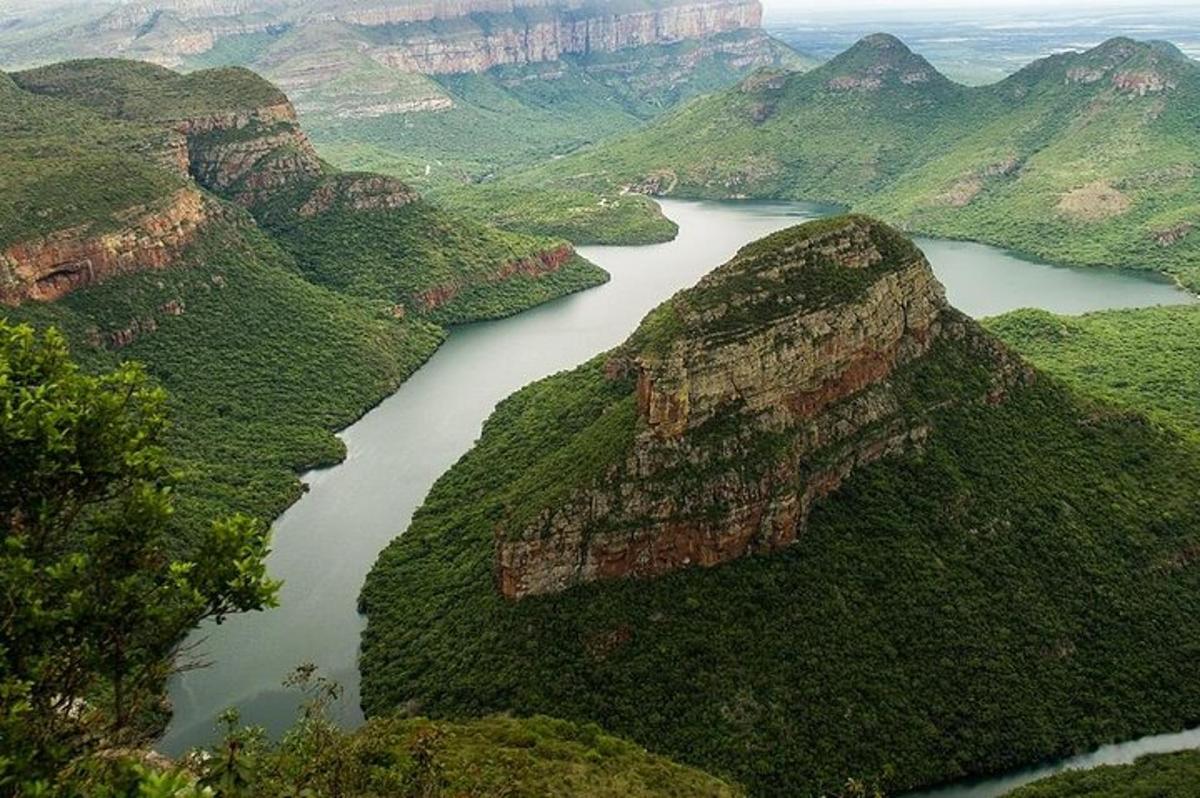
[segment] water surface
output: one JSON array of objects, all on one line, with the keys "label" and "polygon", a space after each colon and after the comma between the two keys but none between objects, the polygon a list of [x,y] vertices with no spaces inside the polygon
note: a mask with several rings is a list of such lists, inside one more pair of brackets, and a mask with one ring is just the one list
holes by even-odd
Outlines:
[{"label": "water surface", "polygon": [[[343,720],[350,725],[360,721],[356,657],[363,621],[355,609],[358,592],[379,551],[404,529],[435,480],[471,447],[496,403],[527,383],[575,365],[623,341],[650,309],[731,257],[740,246],[781,228],[831,212],[827,207],[793,203],[710,203],[663,201],[664,212],[681,227],[675,242],[639,247],[584,247],[581,253],[613,274],[609,284],[538,307],[509,319],[456,327],[443,347],[397,392],[341,434],[349,453],[344,464],[304,475],[310,490],[275,522],[270,574],[284,580],[279,609],[232,618],[220,626],[206,626],[188,641],[210,666],[179,675],[170,686],[175,716],[160,747],[171,754],[215,738],[214,718],[225,708],[237,705],[244,720],[278,732],[292,721],[298,699],[279,685],[295,666],[310,661],[344,685]],[[1036,263],[984,245],[921,240],[953,303],[972,315],[989,315],[1022,306],[1037,306],[1060,312],[1189,301],[1186,294],[1161,281],[1136,274],[1062,268]]]}]

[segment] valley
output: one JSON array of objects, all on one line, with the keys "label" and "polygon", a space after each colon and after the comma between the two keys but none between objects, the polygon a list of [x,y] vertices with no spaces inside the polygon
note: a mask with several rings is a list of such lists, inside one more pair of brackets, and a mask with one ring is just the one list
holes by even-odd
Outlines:
[{"label": "valley", "polygon": [[894,36],[879,33],[865,38],[830,61],[804,73],[761,70],[731,89],[692,102],[638,131],[514,176],[505,182],[512,187],[589,189],[609,199],[627,192],[676,197],[788,199],[837,202],[893,222],[909,231],[1007,246],[1064,264],[1157,269],[1186,286],[1200,285],[1194,271],[1200,239],[1191,234],[1198,200],[1195,97],[1200,90],[1200,66],[1169,43],[1115,38],[1087,51],[1062,53],[1034,62],[994,85],[970,87],[952,82]]},{"label": "valley", "polygon": [[839,10],[782,18],[753,0],[14,0],[0,9],[0,594],[0,792],[20,797],[136,794],[145,798],[443,798],[448,795],[997,798],[1191,797],[1200,743],[1200,499],[1200,74],[1187,9],[1157,17],[1021,11],[1014,22],[966,10],[895,17],[907,42]]},{"label": "valley", "polygon": [[[171,688],[176,713],[164,745],[171,752],[212,738],[212,716],[230,701],[230,684],[243,685],[237,701],[246,719],[279,730],[293,718],[297,699],[279,687],[280,680],[297,661],[313,661],[348,686],[342,717],[349,723],[357,717],[358,677],[354,662],[362,623],[356,611],[357,588],[379,551],[411,517],[437,478],[469,449],[495,403],[532,380],[575,365],[618,343],[654,304],[702,276],[716,262],[733,254],[740,245],[792,224],[830,212],[828,208],[782,203],[697,203],[667,200],[663,210],[680,225],[680,236],[670,243],[640,247],[588,247],[581,252],[613,275],[613,280],[602,287],[545,305],[509,319],[455,328],[442,348],[389,399],[341,435],[350,456],[343,465],[304,476],[310,490],[278,520],[271,570],[285,579],[282,607],[267,614],[241,617],[197,633],[212,667],[183,675]],[[1129,304],[1189,303],[1189,296],[1161,282],[1131,274],[1039,266],[981,246],[964,262],[960,244],[926,241],[938,275],[949,287],[950,300],[975,314],[991,314],[1033,304],[1064,312]],[[1027,293],[1008,293],[1004,286],[1025,286]],[[965,264],[972,279],[957,278]],[[336,533],[353,527],[354,535]]]}]

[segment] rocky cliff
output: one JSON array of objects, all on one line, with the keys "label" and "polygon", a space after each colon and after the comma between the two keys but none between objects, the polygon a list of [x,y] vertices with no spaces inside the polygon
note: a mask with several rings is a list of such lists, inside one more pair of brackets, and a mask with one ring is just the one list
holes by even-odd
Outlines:
[{"label": "rocky cliff", "polygon": [[990,365],[994,378],[985,393],[967,400],[1001,401],[1011,383],[1029,378],[1024,367],[945,302],[943,291],[919,250],[892,229],[864,218],[850,217],[791,229],[744,249],[734,260],[653,312],[630,341],[610,356],[604,368],[608,379],[632,381],[636,408],[632,447],[604,477],[517,527],[507,520],[496,531],[495,568],[498,590],[509,598],[556,592],[576,584],[614,578],[655,576],[691,565],[709,566],[791,545],[801,537],[813,504],[837,489],[854,470],[889,454],[920,445],[931,431],[925,408],[914,406],[894,384],[894,375],[922,359],[943,337],[966,342]]},{"label": "rocky cliff", "polygon": [[368,33],[361,42],[376,61],[401,70],[428,74],[478,72],[500,65],[553,61],[565,54],[605,53],[643,45],[669,43],[761,26],[762,9],[758,0],[659,0],[634,9],[616,9],[604,2],[529,0],[430,0],[422,3],[399,0],[366,0],[362,2],[299,3],[282,0],[149,0],[121,6],[94,23],[93,30],[113,47],[168,65],[178,65],[183,58],[205,53],[226,36],[298,29],[334,22]]},{"label": "rocky cliff", "polygon": [[172,266],[194,240],[214,212],[213,204],[192,187],[179,190],[157,208],[133,207],[122,211],[127,223],[115,230],[92,236],[77,228],[65,229],[44,237],[11,244],[0,252],[0,304],[15,306],[27,301],[55,300],[78,288],[96,284],[122,274]]},{"label": "rocky cliff", "polygon": [[285,101],[278,104],[219,114],[183,117],[167,123],[187,137],[190,174],[204,187],[227,196],[244,206],[249,207],[267,200],[282,189],[320,177],[326,170],[308,138],[300,128],[295,112],[290,102]]},{"label": "rocky cliff", "polygon": [[373,58],[390,67],[427,74],[481,72],[500,65],[557,61],[561,56],[616,52],[627,48],[695,39],[747,28],[757,28],[761,22],[761,6],[757,0],[701,0],[624,13],[606,13],[601,6],[590,11],[559,9],[557,13],[526,18],[518,14],[511,21],[493,26],[466,26],[452,34],[417,25],[399,29],[390,44],[373,53]]}]

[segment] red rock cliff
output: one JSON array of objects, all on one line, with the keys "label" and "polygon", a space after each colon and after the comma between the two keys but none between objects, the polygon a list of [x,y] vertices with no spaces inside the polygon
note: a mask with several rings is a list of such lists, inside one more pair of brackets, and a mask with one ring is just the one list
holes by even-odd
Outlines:
[{"label": "red rock cliff", "polygon": [[[680,329],[671,342],[637,350],[640,332],[610,359],[605,373],[634,380],[637,424],[632,451],[600,484],[578,491],[563,505],[546,508],[525,528],[496,530],[495,568],[498,590],[509,599],[559,591],[576,584],[620,577],[650,577],[688,566],[708,566],[789,546],[802,535],[813,503],[836,490],[856,468],[918,444],[931,432],[925,413],[914,413],[894,386],[895,373],[927,355],[941,337],[967,338],[994,367],[996,386],[978,400],[997,400],[1012,381],[1027,378],[1028,372],[944,301],[943,291],[921,253],[883,225],[855,218],[807,237],[780,238],[778,247],[746,252],[655,313],[655,326]],[[853,296],[829,297],[830,285],[848,283],[839,271],[852,271]]]},{"label": "red rock cliff", "polygon": [[0,252],[0,303],[13,306],[29,301],[53,301],[78,288],[98,283],[118,275],[150,269],[160,269],[173,265],[197,236],[212,214],[210,203],[196,189],[186,188],[178,191],[159,208],[133,208],[124,212],[128,221],[117,230],[95,235],[76,229],[63,230],[42,238],[16,243]]}]

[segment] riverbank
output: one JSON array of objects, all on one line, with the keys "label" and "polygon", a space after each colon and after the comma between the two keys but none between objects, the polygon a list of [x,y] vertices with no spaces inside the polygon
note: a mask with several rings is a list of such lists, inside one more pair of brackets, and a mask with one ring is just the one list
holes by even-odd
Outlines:
[{"label": "riverbank", "polygon": [[[195,635],[212,667],[182,675],[171,686],[177,713],[162,747],[172,752],[212,739],[215,714],[232,703],[240,706],[244,720],[278,730],[291,721],[296,701],[278,685],[297,663],[312,661],[348,688],[342,719],[347,725],[359,722],[356,659],[361,623],[355,605],[362,580],[381,548],[405,528],[430,487],[475,441],[481,424],[497,402],[528,382],[577,364],[623,340],[648,310],[724,261],[745,244],[775,230],[828,213],[828,208],[790,203],[706,203],[667,200],[664,210],[680,224],[680,235],[673,242],[642,247],[587,247],[580,254],[608,270],[614,279],[606,285],[546,304],[505,320],[455,327],[445,345],[393,395],[340,435],[349,455],[339,467],[307,474],[308,493],[278,520],[270,571],[286,581],[279,610],[238,618]],[[981,316],[1033,303],[1061,311],[1090,296],[1090,308],[1191,300],[1168,285],[1136,276],[1035,264],[989,248],[955,244],[931,253],[936,272],[946,284],[951,302]]]}]

